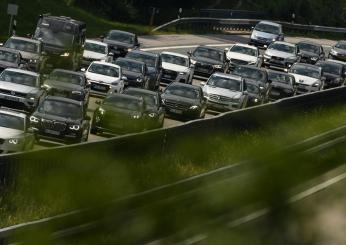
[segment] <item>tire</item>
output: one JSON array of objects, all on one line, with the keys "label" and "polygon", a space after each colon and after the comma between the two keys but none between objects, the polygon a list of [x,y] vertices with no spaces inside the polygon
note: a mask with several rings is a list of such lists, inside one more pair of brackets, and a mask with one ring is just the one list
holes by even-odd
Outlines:
[{"label": "tire", "polygon": [[91,126],[90,133],[94,135],[97,135],[99,132],[99,130],[95,127]]}]

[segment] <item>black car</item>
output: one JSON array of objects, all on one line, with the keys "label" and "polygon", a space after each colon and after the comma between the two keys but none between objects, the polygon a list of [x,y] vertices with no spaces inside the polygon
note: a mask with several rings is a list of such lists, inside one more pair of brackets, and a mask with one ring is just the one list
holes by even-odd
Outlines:
[{"label": "black car", "polygon": [[22,68],[23,66],[23,62],[22,57],[19,51],[12,49],[11,49],[0,47],[0,73],[7,68]]},{"label": "black car", "polygon": [[297,45],[299,52],[299,57],[300,55],[299,62],[301,63],[314,64],[318,61],[320,60],[324,60],[325,56],[325,53],[323,48],[322,45],[317,44],[315,43],[304,41],[300,42]]},{"label": "black car", "polygon": [[274,101],[280,99],[294,96],[296,91],[295,81],[295,77],[294,76],[287,73],[282,72],[278,72],[269,70],[268,73],[268,77],[271,82],[271,89],[269,95],[269,99],[270,101]]},{"label": "black car", "polygon": [[335,46],[332,47],[328,56],[330,58],[343,61],[346,61],[346,41],[344,40],[340,40],[342,41],[338,41]]},{"label": "black car", "polygon": [[330,61],[320,61],[316,63],[316,66],[318,66],[322,68],[322,75],[325,79],[324,89],[328,88],[337,87],[345,84],[346,77],[345,76],[345,70],[343,65]]},{"label": "black car", "polygon": [[136,87],[142,88],[149,89],[150,79],[148,75],[148,70],[146,64],[143,62],[130,59],[126,58],[118,58],[114,63],[122,68],[122,75],[126,78],[124,82],[125,82],[125,86]]},{"label": "black car", "polygon": [[129,88],[124,91],[124,95],[125,94],[141,98],[143,98],[145,102],[146,108],[146,112],[148,115],[148,129],[152,129],[164,127],[163,126],[165,114],[165,110],[162,104],[162,101],[160,93],[143,89],[133,88]]},{"label": "black car", "polygon": [[91,129],[91,134],[105,133],[109,133],[119,135],[121,134],[132,133],[143,131],[146,129],[147,115],[145,102],[143,98],[122,94],[114,94],[108,96],[104,99],[103,103],[99,102],[97,103],[100,105],[96,110],[93,117]]},{"label": "black car", "polygon": [[226,57],[225,51],[215,48],[203,46],[199,46],[192,52],[187,52],[190,56],[191,62],[194,66],[194,75],[209,78],[213,73],[218,72],[226,72],[228,69],[228,63]]},{"label": "black car", "polygon": [[162,75],[162,66],[161,58],[160,54],[150,53],[152,52],[147,52],[139,50],[135,50],[130,52],[126,55],[126,58],[144,62],[146,64],[148,71],[148,75],[150,78],[151,83],[149,85],[149,89],[152,90],[158,90],[159,88]]},{"label": "black car", "polygon": [[140,42],[139,44],[137,35],[132,33],[118,30],[110,30],[105,36],[100,38],[104,41],[103,42],[108,44],[110,48],[110,51],[113,53],[114,57],[124,57],[129,52],[140,47]]},{"label": "black car", "polygon": [[89,94],[90,90],[84,73],[79,72],[75,72],[61,69],[54,69],[45,81],[43,86],[47,91],[48,95],[58,96],[72,99],[83,102],[86,107],[89,101]]},{"label": "black car", "polygon": [[187,119],[195,119],[204,118],[207,108],[207,103],[206,99],[203,95],[202,88],[198,86],[174,82],[167,87],[162,95],[162,99],[164,106],[165,104],[166,113],[171,115],[180,116]]},{"label": "black car", "polygon": [[49,140],[66,143],[78,143],[87,141],[88,139],[91,118],[86,115],[87,108],[81,102],[66,98],[53,96],[47,96],[30,118],[30,124],[32,128],[36,133],[36,140],[44,139]]},{"label": "black car", "polygon": [[247,107],[251,107],[260,105],[266,102],[268,99],[267,95],[263,94],[260,88],[256,82],[251,81],[247,81],[246,84],[246,89],[248,96]]}]

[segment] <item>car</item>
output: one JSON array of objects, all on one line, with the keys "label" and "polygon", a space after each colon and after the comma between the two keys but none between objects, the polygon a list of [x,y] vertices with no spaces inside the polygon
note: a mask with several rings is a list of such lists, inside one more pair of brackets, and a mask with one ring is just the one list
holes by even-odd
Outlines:
[{"label": "car", "polygon": [[192,84],[193,72],[191,65],[190,59],[187,55],[183,55],[178,53],[170,52],[163,52],[161,53],[162,65],[162,72],[161,85],[165,85],[169,84],[173,82],[177,82],[189,84]]},{"label": "car", "polygon": [[103,42],[109,45],[110,49],[110,50],[114,55],[115,58],[120,57],[125,57],[127,53],[140,47],[140,43],[139,43],[137,35],[133,33],[117,30],[110,30],[104,37],[102,36],[101,38]]},{"label": "car", "polygon": [[282,29],[282,25],[280,24],[268,21],[260,21],[253,29],[252,33],[251,34],[249,44],[252,45],[259,47],[266,48],[273,42],[278,41],[284,41],[284,34]]},{"label": "car", "polygon": [[105,43],[99,41],[88,39],[86,39],[84,47],[84,50],[82,58],[82,65],[83,67],[87,67],[94,61],[109,61],[111,56],[108,45]]},{"label": "car", "polygon": [[345,84],[346,78],[345,69],[343,65],[341,64],[330,61],[320,61],[316,63],[316,66],[318,66],[322,68],[323,77],[325,78],[325,84],[324,88],[331,88],[341,86]]},{"label": "car", "polygon": [[120,66],[110,63],[94,61],[90,65],[87,70],[82,69],[85,73],[87,80],[88,84],[90,84],[90,94],[96,96],[105,96],[109,93],[121,93],[124,88],[124,78],[122,75],[122,71]]},{"label": "car", "polygon": [[265,50],[264,56],[263,65],[268,68],[281,70],[287,72],[290,67],[295,63],[298,61],[298,50],[297,45],[286,42],[276,41],[272,43],[271,43],[266,51]]},{"label": "car", "polygon": [[86,113],[87,109],[82,102],[62,97],[51,96],[47,96],[30,118],[30,125],[35,132],[36,140],[39,141],[42,139],[57,142],[65,143],[69,144],[86,142],[88,139],[91,118]]},{"label": "car", "polygon": [[261,105],[267,102],[268,100],[268,94],[263,94],[262,91],[257,83],[252,81],[246,81],[245,86],[246,84],[246,89],[248,96],[247,107],[251,107]]},{"label": "car", "polygon": [[19,51],[12,49],[1,47],[0,48],[0,72],[1,72],[7,68],[25,68],[24,63],[22,59],[22,57]]},{"label": "car", "polygon": [[193,51],[187,52],[191,60],[191,64],[194,65],[193,76],[199,76],[205,78],[209,78],[213,73],[218,72],[226,72],[228,69],[228,62],[227,62],[224,50],[219,50],[221,49],[211,47],[203,46],[199,46]]},{"label": "car", "polygon": [[247,104],[248,96],[246,90],[245,80],[242,77],[228,74],[219,73],[215,73],[210,77],[206,83],[201,83],[203,90],[204,97],[207,99],[207,108],[211,110],[221,112],[235,110],[245,108]]},{"label": "car", "polygon": [[29,118],[26,114],[2,108],[0,108],[0,154],[7,154],[25,151],[32,150],[34,146],[35,138],[33,133],[30,128]]},{"label": "car", "polygon": [[34,111],[39,104],[44,98],[46,94],[45,90],[41,88],[41,78],[40,74],[25,70],[18,69],[14,68],[6,68],[0,75],[0,101],[1,105],[15,109],[24,110],[22,111],[30,112]]},{"label": "car", "polygon": [[99,106],[96,110],[93,117],[92,121],[91,132],[93,134],[108,133],[118,135],[140,132],[146,130],[147,115],[146,110],[145,102],[143,98],[141,98],[124,94],[113,94],[106,97],[102,103],[98,102]]},{"label": "car", "polygon": [[245,44],[237,43],[231,47],[226,49],[227,53],[226,54],[227,59],[229,62],[229,69],[232,70],[237,66],[240,65],[251,65],[255,66],[260,67],[262,63],[262,59],[260,55],[259,49],[256,47]]},{"label": "car", "polygon": [[302,63],[297,63],[293,65],[289,71],[289,74],[294,75],[297,86],[297,94],[301,94],[310,92],[314,92],[322,90],[324,87],[324,79],[322,75],[322,68],[315,65],[308,64]]},{"label": "car", "polygon": [[165,114],[165,110],[162,104],[162,101],[160,93],[143,89],[135,88],[127,88],[124,92],[123,94],[132,95],[130,96],[140,97],[144,99],[146,108],[146,113],[148,114],[147,125],[146,129],[151,129],[162,128],[164,123]]},{"label": "car", "polygon": [[122,73],[123,76],[126,77],[125,81],[125,86],[136,87],[142,88],[149,89],[149,84],[151,83],[150,78],[150,76],[148,76],[148,70],[146,64],[143,62],[130,59],[126,58],[119,58],[113,63],[121,67]]},{"label": "car", "polygon": [[84,73],[60,69],[54,69],[47,78],[44,82],[43,86],[46,90],[48,95],[59,96],[68,98],[83,102],[86,107],[89,101],[89,97],[90,89],[89,85],[87,84],[86,77]]},{"label": "car", "polygon": [[206,99],[203,95],[202,87],[193,85],[176,82],[174,82],[167,86],[162,95],[162,100],[166,110],[166,114],[173,116],[178,116],[184,119],[197,119],[204,118],[206,113],[207,107]]},{"label": "car", "polygon": [[20,52],[23,63],[24,61],[27,65],[29,70],[37,72],[42,72],[41,68],[43,68],[45,64],[46,60],[46,56],[45,56],[43,51],[42,50],[42,43],[41,41],[23,37],[12,36],[5,42],[4,47],[16,50]]},{"label": "car", "polygon": [[162,63],[160,54],[148,52],[140,50],[134,50],[130,52],[125,56],[125,57],[130,59],[144,62],[146,64],[148,71],[148,75],[150,78],[151,83],[149,85],[149,89],[152,90],[158,90],[159,88],[162,75]]},{"label": "car", "polygon": [[322,45],[315,43],[307,41],[302,41],[298,43],[297,42],[297,46],[299,51],[299,62],[302,63],[312,64],[316,64],[317,61],[326,59],[325,58],[325,52]]},{"label": "car", "polygon": [[328,58],[342,61],[346,61],[346,40],[340,40],[342,41],[338,41],[331,49],[329,53]]},{"label": "car", "polygon": [[275,101],[279,99],[295,96],[296,90],[295,78],[293,75],[283,72],[268,70],[268,78],[271,82],[271,90],[269,94],[269,100],[271,101]]}]

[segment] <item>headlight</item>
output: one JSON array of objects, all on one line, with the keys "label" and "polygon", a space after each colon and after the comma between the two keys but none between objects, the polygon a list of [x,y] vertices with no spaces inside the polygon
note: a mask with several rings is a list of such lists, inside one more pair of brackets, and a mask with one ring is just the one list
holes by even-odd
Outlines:
[{"label": "headlight", "polygon": [[75,131],[81,130],[80,129],[80,125],[72,125],[68,128]]},{"label": "headlight", "polygon": [[191,59],[191,64],[195,65],[197,62],[196,60]]},{"label": "headlight", "polygon": [[102,108],[100,107],[98,110],[99,114],[103,115],[107,112]]},{"label": "headlight", "polygon": [[133,115],[133,119],[140,119],[140,115]]},{"label": "headlight", "polygon": [[29,62],[32,63],[37,63],[39,61],[35,59],[30,59]]},{"label": "headlight", "polygon": [[199,108],[198,107],[197,105],[194,105],[190,107],[191,110],[195,110]]},{"label": "headlight", "polygon": [[7,141],[11,144],[16,145],[20,143],[20,140],[18,139],[10,139]]},{"label": "headlight", "polygon": [[329,52],[333,55],[338,55],[338,53],[333,49]]},{"label": "headlight", "polygon": [[251,61],[247,63],[250,65],[254,65],[258,62],[254,61]]},{"label": "headlight", "polygon": [[319,87],[320,85],[321,84],[317,82],[312,85],[314,87]]},{"label": "headlight", "polygon": [[187,74],[184,72],[181,72],[178,74],[183,76]]},{"label": "headlight", "polygon": [[275,38],[273,38],[272,41],[274,42],[278,39]]},{"label": "headlight", "polygon": [[318,57],[312,57],[311,60],[313,61],[317,61],[318,59]]},{"label": "headlight", "polygon": [[141,78],[137,78],[137,80],[135,80],[139,83],[142,83],[143,81],[143,79]]},{"label": "headlight", "polygon": [[222,67],[222,65],[213,65],[213,68],[217,69],[221,69]]},{"label": "headlight", "polygon": [[50,89],[52,87],[47,84],[44,84],[41,86],[45,89]]},{"label": "headlight", "polygon": [[72,91],[72,94],[77,95],[82,95],[82,92],[80,91]]},{"label": "headlight", "polygon": [[259,102],[258,98],[256,98],[252,101],[254,101],[254,103],[258,103]]},{"label": "headlight", "polygon": [[119,82],[112,82],[111,85],[114,86],[118,86],[119,84]]},{"label": "headlight", "polygon": [[154,118],[158,115],[155,113],[151,113],[150,112],[149,117]]},{"label": "headlight", "polygon": [[32,116],[28,119],[30,119],[30,122],[35,123],[37,123],[41,120],[40,119],[34,116]]},{"label": "headlight", "polygon": [[132,48],[128,48],[127,51],[130,52],[134,50]]},{"label": "headlight", "polygon": [[70,55],[70,53],[66,52],[60,55],[62,57],[69,57]]},{"label": "headlight", "polygon": [[36,98],[32,96],[31,96],[27,98],[30,100],[33,101],[37,100],[36,99]]}]

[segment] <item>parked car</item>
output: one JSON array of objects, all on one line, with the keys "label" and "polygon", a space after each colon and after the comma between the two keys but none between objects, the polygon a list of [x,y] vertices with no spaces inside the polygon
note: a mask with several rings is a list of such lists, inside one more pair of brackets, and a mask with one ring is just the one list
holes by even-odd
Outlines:
[{"label": "parked car", "polygon": [[90,124],[90,117],[88,117],[86,113],[87,109],[82,102],[66,98],[53,96],[47,96],[30,118],[30,122],[31,126],[36,133],[36,140],[39,141],[42,139],[65,143],[77,143],[86,142],[88,139]]},{"label": "parked car", "polygon": [[250,81],[246,81],[246,89],[248,96],[247,107],[251,107],[260,105],[268,101],[268,94],[263,94],[262,91],[256,82]]},{"label": "parked car", "polygon": [[109,50],[108,44],[99,41],[88,39],[85,42],[83,55],[82,58],[82,65],[83,67],[87,67],[94,61],[109,61],[112,55]]},{"label": "parked car", "polygon": [[13,49],[19,51],[21,55],[22,61],[27,64],[29,70],[37,72],[42,72],[42,68],[44,67],[46,60],[46,56],[42,50],[42,43],[41,41],[28,38],[13,36],[8,39],[4,45],[4,47],[11,49]]},{"label": "parked car", "polygon": [[45,97],[46,93],[41,87],[41,78],[40,74],[29,71],[19,69],[11,68],[6,68],[0,75],[0,101],[1,105],[5,105],[7,107],[23,110],[29,112],[33,112],[39,104]]},{"label": "parked car", "polygon": [[207,107],[212,110],[221,112],[235,110],[245,108],[247,104],[248,96],[246,90],[245,80],[242,77],[228,74],[214,73],[209,79],[206,83],[202,83],[204,96],[207,100]]},{"label": "parked car", "polygon": [[146,64],[148,71],[148,75],[150,78],[151,83],[149,85],[149,89],[152,90],[158,90],[159,88],[162,75],[162,63],[160,54],[152,53],[139,50],[133,50],[126,55],[126,58],[144,62]]},{"label": "parked car", "polygon": [[254,28],[251,34],[250,40],[249,44],[254,46],[267,48],[272,42],[279,41],[284,41],[284,34],[282,30],[282,26],[283,25],[272,22],[266,21],[260,21]]},{"label": "parked car", "polygon": [[0,72],[1,72],[7,68],[25,68],[20,52],[16,50],[0,47]]},{"label": "parked car", "polygon": [[325,58],[325,52],[322,45],[311,42],[306,41],[302,41],[297,44],[297,45],[299,52],[299,62],[301,63],[316,64],[317,61],[326,59]]},{"label": "parked car", "polygon": [[270,101],[274,101],[280,99],[294,96],[296,92],[295,77],[292,75],[287,73],[269,70],[268,73],[268,78],[271,82],[271,90],[269,94],[269,99]]},{"label": "parked car", "polygon": [[187,55],[183,55],[178,53],[167,52],[163,52],[161,53],[162,65],[162,73],[161,84],[165,85],[169,84],[173,82],[178,82],[183,83],[192,84],[193,72],[191,65],[190,59]]},{"label": "parked car", "polygon": [[199,76],[209,78],[213,73],[218,72],[226,72],[228,69],[228,62],[227,62],[224,50],[221,50],[217,48],[203,46],[199,46],[192,52],[193,51],[188,52],[189,56],[190,56],[191,62],[194,66],[194,73],[192,74]]},{"label": "parked car", "polygon": [[142,88],[149,89],[149,84],[151,83],[150,78],[148,75],[148,70],[146,64],[143,62],[130,59],[126,58],[119,58],[113,63],[121,67],[122,73],[124,77],[125,81],[124,80],[125,86],[136,87]]},{"label": "parked car", "polygon": [[268,48],[264,54],[264,66],[269,68],[282,70],[287,72],[290,67],[295,63],[298,61],[298,50],[296,45],[294,44],[288,43],[286,42],[276,41],[271,44],[270,44]]},{"label": "parked car", "polygon": [[162,100],[166,110],[166,114],[178,116],[184,117],[182,118],[186,119],[195,119],[204,118],[206,113],[207,105],[206,100],[203,95],[202,87],[182,83],[174,82],[167,87],[162,95]]},{"label": "parked car", "polygon": [[344,61],[346,61],[346,41],[344,40],[340,40],[342,41],[339,41],[334,45],[330,51],[328,56],[329,58]]},{"label": "parked car", "polygon": [[97,103],[100,105],[96,110],[93,117],[91,129],[91,134],[105,133],[109,133],[118,135],[123,134],[131,133],[135,133],[146,130],[146,125],[147,117],[146,108],[144,99],[133,96],[122,94],[115,94],[107,96],[102,103]]},{"label": "parked car", "polygon": [[329,88],[341,86],[345,84],[346,78],[345,69],[343,65],[341,64],[329,61],[320,61],[316,63],[316,66],[318,66],[322,68],[322,73],[325,80],[325,84],[324,89]]},{"label": "parked car", "polygon": [[67,70],[59,69],[54,69],[48,77],[44,82],[43,86],[46,90],[49,95],[59,96],[72,99],[83,102],[85,106],[88,106],[90,89],[87,83],[86,78],[84,73],[76,72]]},{"label": "parked car", "polygon": [[30,150],[32,150],[34,145],[35,139],[34,135],[31,131],[29,127],[29,120],[27,115],[23,113],[18,112],[5,109],[0,109],[0,154],[6,154],[20,152]]},{"label": "parked car", "polygon": [[124,88],[124,84],[121,67],[112,63],[100,62],[96,61],[91,63],[85,73],[87,80],[90,85],[90,94],[98,96],[105,96],[109,93],[121,93]]},{"label": "parked car", "polygon": [[117,30],[111,30],[104,36],[106,37],[102,37],[104,43],[108,44],[110,48],[110,50],[114,55],[116,58],[119,57],[124,57],[129,52],[140,47],[140,43],[138,42],[138,38],[136,34],[128,32]]},{"label": "parked car", "polygon": [[147,124],[147,129],[151,129],[162,128],[164,123],[165,114],[165,110],[162,104],[162,101],[160,93],[158,92],[135,88],[128,88],[124,91],[124,95],[125,94],[141,98],[143,98],[145,102],[146,110],[147,115],[148,113]]},{"label": "parked car", "polygon": [[311,92],[319,91],[323,89],[324,87],[324,79],[322,76],[322,68],[315,65],[308,64],[302,63],[295,63],[291,68],[289,72],[289,74],[294,75],[297,86],[297,93],[300,94]]},{"label": "parked car", "polygon": [[251,65],[255,66],[260,67],[262,63],[262,59],[260,55],[260,53],[257,47],[252,46],[244,44],[237,43],[228,49],[226,49],[227,53],[226,55],[229,62],[229,69],[232,70],[237,66],[240,65]]}]

